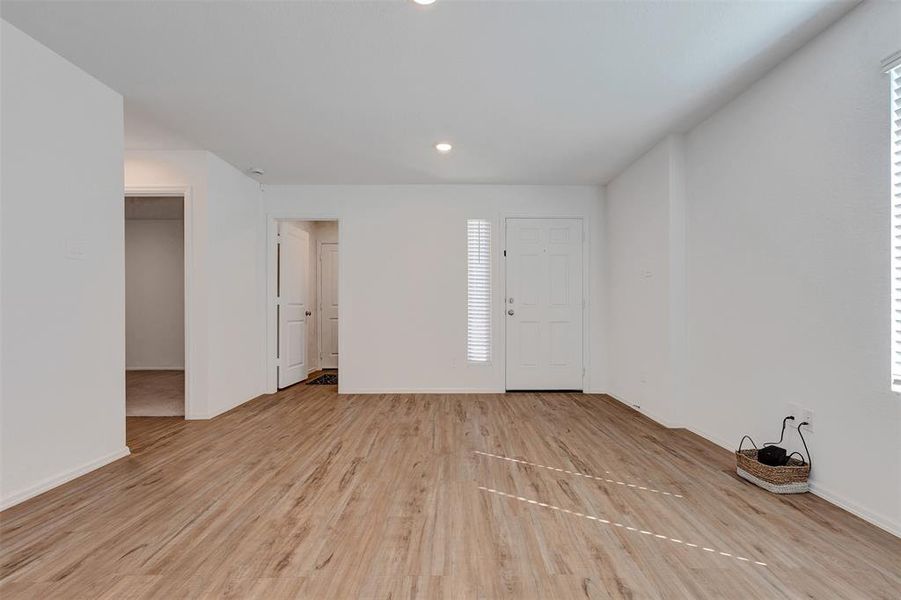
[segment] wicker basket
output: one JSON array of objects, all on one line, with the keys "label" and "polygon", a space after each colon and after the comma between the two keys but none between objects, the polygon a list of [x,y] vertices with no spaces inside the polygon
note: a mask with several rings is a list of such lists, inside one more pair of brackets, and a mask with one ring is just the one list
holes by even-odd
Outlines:
[{"label": "wicker basket", "polygon": [[791,457],[785,466],[769,466],[757,461],[757,448],[742,450],[741,445],[736,452],[737,475],[773,493],[786,494],[803,493],[809,491],[808,479],[810,471],[810,463]]}]

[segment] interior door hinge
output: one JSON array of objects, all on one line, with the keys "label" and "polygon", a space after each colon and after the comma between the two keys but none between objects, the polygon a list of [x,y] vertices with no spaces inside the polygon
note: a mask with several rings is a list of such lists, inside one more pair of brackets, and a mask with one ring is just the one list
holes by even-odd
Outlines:
[{"label": "interior door hinge", "polygon": [[503,250],[503,256],[506,257],[507,255],[507,251],[505,250]]}]

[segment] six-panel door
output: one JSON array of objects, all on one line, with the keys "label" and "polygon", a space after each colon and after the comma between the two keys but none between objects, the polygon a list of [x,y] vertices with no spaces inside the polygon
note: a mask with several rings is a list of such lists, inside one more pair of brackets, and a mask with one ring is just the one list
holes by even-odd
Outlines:
[{"label": "six-panel door", "polygon": [[278,387],[283,388],[307,378],[306,338],[307,330],[309,273],[309,234],[292,223],[279,223],[279,258],[278,307],[279,353]]},{"label": "six-panel door", "polygon": [[322,242],[320,247],[320,350],[321,368],[338,368],[338,244]]},{"label": "six-panel door", "polygon": [[504,299],[504,317],[506,321],[506,390],[581,390],[583,373],[582,326],[583,311],[582,270],[582,223],[580,219],[556,219],[508,218],[506,222],[506,295]]}]

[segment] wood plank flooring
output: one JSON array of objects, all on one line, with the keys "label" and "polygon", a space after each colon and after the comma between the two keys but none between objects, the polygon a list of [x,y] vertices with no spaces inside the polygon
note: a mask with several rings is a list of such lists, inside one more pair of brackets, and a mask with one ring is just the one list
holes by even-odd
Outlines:
[{"label": "wood plank flooring", "polygon": [[777,498],[735,477],[732,455],[687,432],[666,430],[605,396],[565,394],[337,396],[335,386],[297,386],[257,399],[209,422],[155,417],[128,420],[128,439],[133,455],[0,514],[0,595],[5,600],[24,598],[736,598],[897,598],[901,585],[901,541],[812,495]]}]

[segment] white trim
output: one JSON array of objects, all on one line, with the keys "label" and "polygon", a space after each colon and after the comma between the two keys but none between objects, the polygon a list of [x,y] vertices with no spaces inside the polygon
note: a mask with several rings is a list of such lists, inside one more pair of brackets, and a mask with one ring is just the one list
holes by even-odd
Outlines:
[{"label": "white trim", "polygon": [[126,446],[118,450],[60,474],[45,479],[32,486],[0,500],[0,511],[7,509],[97,469],[131,454],[129,448]]},{"label": "white trim", "polygon": [[587,389],[582,391],[584,392],[582,393],[589,395],[609,395],[613,396],[608,392],[602,389]]},{"label": "white trim", "polygon": [[340,391],[341,394],[346,394],[369,395],[375,394],[392,395],[408,395],[415,394],[419,395],[428,394],[503,394],[508,393],[503,389],[452,388],[452,387],[447,388],[350,388],[346,388]]},{"label": "white trim", "polygon": [[836,506],[896,536],[901,538],[901,524],[883,515],[877,514],[863,508],[856,504],[845,499],[816,483],[816,481],[810,481],[810,492],[815,495]]},{"label": "white trim", "polygon": [[184,402],[186,419],[199,419],[204,417],[195,416],[201,414],[196,407],[198,396],[195,391],[196,384],[192,376],[193,372],[192,367],[193,362],[191,337],[192,327],[192,304],[193,292],[192,288],[194,256],[193,241],[193,216],[194,204],[191,186],[126,186],[124,190],[124,197],[146,196],[179,197],[183,198],[183,215],[184,307],[184,364],[182,368],[185,372]]},{"label": "white trim", "polygon": [[[337,223],[339,248],[342,243],[343,228],[341,226],[341,218],[330,214],[311,214],[301,210],[268,212],[264,214],[264,228],[266,232],[266,242],[265,255],[266,259],[265,302],[266,321],[264,325],[265,331],[265,346],[261,349],[265,367],[265,386],[264,393],[271,394],[278,392],[276,347],[277,339],[276,306],[276,250],[279,221],[332,221]],[[344,259],[343,254],[339,250],[338,281],[339,300],[342,296],[343,280],[345,271],[343,263]],[[339,348],[346,347],[343,328],[339,326]],[[339,302],[338,315],[341,324],[341,306]],[[339,394],[344,393],[339,379]],[[341,369],[341,354],[339,353],[338,362]]]},{"label": "white trim", "polygon": [[645,416],[655,422],[662,425],[667,428],[672,429],[683,428],[679,425],[668,421],[645,409],[641,408],[641,406],[632,404],[609,392],[591,392],[594,393],[606,395],[629,408]]},{"label": "white trim", "polygon": [[499,232],[500,241],[495,251],[496,259],[500,264],[495,271],[498,275],[500,294],[495,300],[497,315],[503,324],[496,329],[502,334],[501,343],[496,346],[496,351],[503,366],[501,385],[506,392],[506,320],[504,312],[506,299],[506,265],[504,254],[507,248],[506,229],[507,219],[578,219],[582,224],[582,292],[583,296],[582,317],[583,330],[582,337],[583,352],[582,361],[582,394],[591,387],[590,351],[591,341],[590,319],[591,305],[591,217],[587,215],[562,215],[558,213],[537,211],[532,211],[525,213],[500,213],[499,218],[500,223]]},{"label": "white trim", "polygon": [[202,420],[208,420],[213,419],[237,408],[258,398],[265,394],[261,394],[248,399],[239,399],[229,406],[218,408],[216,411],[203,414],[192,415],[189,419]]}]

